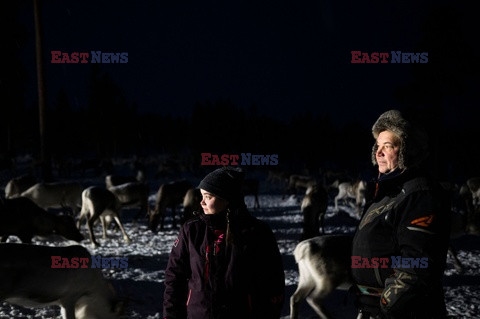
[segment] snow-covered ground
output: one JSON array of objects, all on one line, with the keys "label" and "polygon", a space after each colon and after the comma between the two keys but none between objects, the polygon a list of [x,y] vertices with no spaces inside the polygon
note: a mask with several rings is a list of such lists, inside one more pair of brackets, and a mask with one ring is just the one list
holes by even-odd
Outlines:
[{"label": "snow-covered ground", "polygon": [[[172,244],[177,236],[177,230],[170,229],[154,234],[147,229],[146,219],[134,224],[130,221],[136,210],[127,210],[123,215],[125,227],[132,240],[132,244],[126,245],[119,232],[110,232],[107,240],[101,239],[101,226],[96,227],[96,236],[102,247],[91,249],[87,239],[83,243],[93,254],[108,257],[128,257],[128,269],[103,269],[104,276],[110,280],[116,289],[118,296],[126,301],[125,313],[122,318],[154,319],[162,318],[162,307],[164,271]],[[445,276],[445,287],[448,312],[459,318],[480,318],[480,238],[471,236],[464,236],[454,241],[453,245],[458,251],[458,256],[465,267],[464,273],[460,274],[454,269],[450,256]],[[299,199],[291,198],[282,200],[281,195],[260,195],[261,209],[251,210],[253,215],[267,222],[274,231],[283,257],[286,279],[286,295],[283,316],[287,317],[289,313],[289,298],[296,288],[298,272],[293,256],[293,251],[300,237],[302,217],[300,210]],[[341,213],[335,214],[329,205],[325,220],[326,233],[353,233],[358,220],[353,210],[347,206],[341,206]],[[4,303],[0,303],[0,319],[9,318],[60,318],[59,307],[49,307],[37,309],[28,309]],[[326,307],[337,318],[355,318],[355,313],[351,297],[347,292],[337,290],[326,302]],[[304,301],[300,309],[300,318],[316,318],[314,313]],[[35,239],[35,244],[57,245],[66,244]],[[253,198],[247,195],[246,200],[249,207],[253,207]],[[10,237],[9,242],[16,242],[16,238]],[[81,231],[86,234],[84,226]]]}]

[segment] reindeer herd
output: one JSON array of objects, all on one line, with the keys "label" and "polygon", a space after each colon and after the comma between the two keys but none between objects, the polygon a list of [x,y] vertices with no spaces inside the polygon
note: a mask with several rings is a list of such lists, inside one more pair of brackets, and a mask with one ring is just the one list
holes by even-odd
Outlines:
[{"label": "reindeer herd", "polygon": [[[114,223],[127,245],[131,240],[123,225],[121,211],[125,208],[138,208],[132,223],[137,223],[146,217],[149,229],[154,233],[164,230],[167,211],[171,212],[172,228],[192,217],[201,209],[201,193],[188,180],[176,180],[160,185],[156,193],[153,209],[149,203],[150,190],[145,180],[145,174],[139,173],[136,177],[130,176],[106,175],[105,186],[89,186],[85,188],[77,182],[37,183],[33,177],[28,175],[12,178],[5,187],[5,199],[0,199],[0,241],[0,299],[14,304],[35,307],[59,305],[64,319],[118,318],[121,308],[112,286],[107,283],[98,269],[66,269],[58,270],[31,266],[54,255],[89,256],[89,252],[82,246],[54,247],[28,245],[34,236],[45,237],[55,236],[79,243],[85,238],[80,231],[84,222],[92,248],[100,246],[93,230],[99,220],[105,240],[110,224]],[[356,209],[359,217],[365,202],[366,182],[362,180],[352,181],[337,180],[328,185],[324,180],[305,175],[290,175],[283,172],[270,172],[266,181],[284,188],[283,195],[297,198],[304,219],[301,238],[294,255],[299,268],[299,279],[298,288],[290,299],[291,319],[298,318],[298,303],[305,299],[321,318],[329,317],[321,303],[336,287],[350,282],[349,263],[351,236],[325,235],[324,218],[330,200],[334,205],[333,213],[339,212],[341,202]],[[453,233],[478,231],[473,221],[478,219],[474,213],[480,204],[480,178],[473,178],[462,187],[453,188],[463,204]],[[261,207],[258,199],[259,183],[257,179],[245,180],[244,195],[254,195],[254,209]],[[17,236],[23,244],[5,244],[9,236]],[[176,212],[182,205],[184,214],[177,217]],[[462,267],[457,258],[457,270]]]},{"label": "reindeer herd", "polygon": [[[19,233],[13,225],[16,221],[24,223],[34,217],[41,230],[30,228],[33,232],[28,236],[41,235],[37,232],[45,232],[44,225],[49,225],[46,220],[50,221],[52,216],[60,217],[46,211],[50,209],[63,210],[61,216],[70,221],[77,219],[77,228],[69,233],[61,233],[66,239],[78,234],[84,219],[93,248],[99,246],[93,233],[93,226],[99,220],[102,225],[104,239],[106,235],[106,229],[113,220],[122,233],[124,240],[128,243],[130,239],[126,233],[120,220],[120,211],[125,208],[139,208],[133,220],[137,222],[141,217],[148,217],[149,228],[156,233],[159,223],[163,231],[167,208],[172,209],[172,227],[177,227],[175,212],[176,207],[183,204],[186,209],[181,221],[193,216],[193,212],[201,210],[199,190],[195,189],[189,181],[181,180],[162,184],[156,195],[154,210],[149,207],[149,188],[147,184],[130,177],[122,176],[106,175],[105,180],[105,187],[93,186],[83,188],[79,182],[36,183],[31,176],[23,176],[10,180],[5,189],[5,198],[2,202],[1,214],[8,214],[12,215],[11,225],[3,222],[0,236],[6,240],[10,234],[25,237],[25,233]],[[56,226],[64,225],[58,220]],[[52,233],[59,233],[55,229]]]},{"label": "reindeer herd", "polygon": [[[123,208],[137,207],[138,211],[134,218],[134,223],[147,216],[150,230],[156,231],[160,220],[162,230],[167,209],[171,208],[173,215],[177,206],[183,204],[185,210],[182,222],[201,209],[199,191],[185,180],[175,181],[161,185],[157,194],[153,211],[149,206],[149,188],[141,177],[138,173],[137,178],[111,175],[105,176],[105,187],[95,186],[84,187],[78,182],[37,183],[35,179],[28,175],[17,177],[9,181],[5,188],[5,198],[0,200],[0,241],[0,300],[27,307],[41,307],[49,305],[59,305],[63,319],[118,318],[121,308],[112,286],[107,283],[99,269],[51,269],[51,256],[68,256],[75,257],[90,256],[89,252],[80,244],[66,247],[52,247],[36,245],[30,245],[34,236],[42,238],[58,238],[79,243],[85,238],[81,232],[81,225],[85,223],[92,248],[100,246],[94,234],[94,226],[99,220],[106,240],[108,226],[114,222],[123,235],[124,241],[128,244],[131,240],[122,223],[121,212]],[[10,236],[16,236],[23,244],[5,243]],[[176,224],[173,216],[173,227]]]}]

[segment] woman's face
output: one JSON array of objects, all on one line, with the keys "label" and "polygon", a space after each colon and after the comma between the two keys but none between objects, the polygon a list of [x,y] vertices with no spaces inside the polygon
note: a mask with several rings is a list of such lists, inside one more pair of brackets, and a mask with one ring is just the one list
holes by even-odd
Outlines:
[{"label": "woman's face", "polygon": [[378,167],[380,173],[388,173],[394,170],[398,165],[398,155],[400,147],[399,142],[399,138],[393,133],[389,131],[383,131],[378,135],[377,140],[377,144],[376,159]]},{"label": "woman's face", "polygon": [[228,202],[228,201],[214,195],[202,189],[200,189],[202,196],[202,198],[201,205],[203,209],[205,214],[215,214],[225,210],[227,208]]}]

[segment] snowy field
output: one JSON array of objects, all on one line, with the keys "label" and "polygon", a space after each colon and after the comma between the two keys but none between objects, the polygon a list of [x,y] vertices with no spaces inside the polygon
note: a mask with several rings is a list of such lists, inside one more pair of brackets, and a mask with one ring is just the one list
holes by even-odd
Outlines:
[{"label": "snowy field", "polygon": [[[83,243],[93,254],[105,257],[128,257],[128,269],[103,269],[104,276],[110,280],[116,289],[118,296],[126,301],[125,312],[121,318],[156,319],[162,318],[162,308],[164,271],[171,246],[177,235],[177,230],[170,229],[154,234],[147,229],[146,220],[142,220],[136,225],[130,221],[136,210],[127,210],[123,212],[124,225],[132,241],[130,245],[125,244],[119,232],[109,232],[110,238],[104,241],[101,237],[101,226],[96,227],[96,237],[102,247],[93,250],[86,239]],[[467,269],[461,274],[455,270],[449,256],[444,283],[446,294],[446,300],[449,313],[456,318],[480,318],[480,239],[472,236],[464,236],[452,242],[458,253],[458,257]],[[254,210],[250,209],[253,215],[267,222],[274,231],[283,257],[286,279],[286,296],[282,316],[287,319],[289,312],[289,299],[296,287],[298,272],[293,256],[293,251],[300,237],[302,217],[300,210],[300,199],[290,198],[283,200],[280,195],[260,195],[260,204],[262,208]],[[326,233],[353,233],[358,221],[353,210],[347,206],[342,206],[339,214],[333,213],[333,207],[329,205],[325,221]],[[28,309],[11,305],[7,303],[0,303],[0,318],[60,318],[60,311],[58,307],[51,307],[36,309]],[[335,318],[355,318],[355,310],[353,306],[353,298],[345,291],[336,290],[326,301],[326,306]],[[305,301],[300,308],[300,318],[318,318]],[[54,245],[65,245],[65,242],[52,242],[34,239],[35,244]],[[246,199],[248,207],[253,207],[253,198],[247,195]],[[9,242],[17,242],[16,238],[10,237]],[[84,225],[81,232],[87,235]]]}]

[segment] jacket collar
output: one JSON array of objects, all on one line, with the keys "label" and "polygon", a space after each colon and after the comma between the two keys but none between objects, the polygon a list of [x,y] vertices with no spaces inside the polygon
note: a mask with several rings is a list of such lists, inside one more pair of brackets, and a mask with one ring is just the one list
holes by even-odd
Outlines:
[{"label": "jacket collar", "polygon": [[398,169],[388,174],[381,174],[377,181],[377,186],[376,197],[382,197],[385,195],[391,195],[396,194],[401,191],[402,187],[403,187],[404,183],[410,180],[419,175],[418,169],[405,169],[403,170]]},{"label": "jacket collar", "polygon": [[227,224],[226,215],[226,211],[222,211],[222,212],[215,214],[206,214],[202,212],[199,214],[199,218],[205,222],[207,226],[213,229],[225,229]]}]

